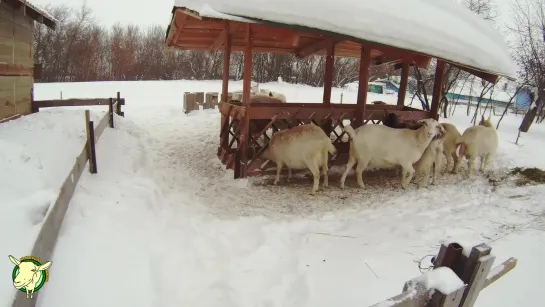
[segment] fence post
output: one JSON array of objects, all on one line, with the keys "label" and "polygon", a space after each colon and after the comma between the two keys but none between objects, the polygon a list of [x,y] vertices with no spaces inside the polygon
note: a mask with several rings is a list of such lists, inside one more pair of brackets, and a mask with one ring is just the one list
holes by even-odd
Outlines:
[{"label": "fence post", "polygon": [[466,291],[464,293],[460,306],[463,307],[473,307],[474,304],[480,292],[483,288],[487,277],[492,267],[495,257],[495,256],[490,255],[491,251],[491,247],[483,243],[472,248],[472,250],[468,258],[463,271],[461,275],[462,279],[467,285]]},{"label": "fence post", "polygon": [[87,141],[86,145],[88,154],[89,165],[89,169],[90,173],[95,174],[97,173],[96,157],[94,137],[94,125],[93,121],[90,120],[90,115],[89,110],[85,110],[85,119],[86,127]]},{"label": "fence post", "polygon": [[121,97],[120,92],[117,92],[117,101],[116,110],[116,114],[121,116],[124,117],[124,112],[121,111],[121,104],[122,106],[121,102],[122,98]]},{"label": "fence post", "polygon": [[[114,115],[113,99],[111,98],[109,98],[109,115],[108,113],[109,119],[109,124],[110,128],[114,128]],[[117,103],[119,106],[119,101]]]}]

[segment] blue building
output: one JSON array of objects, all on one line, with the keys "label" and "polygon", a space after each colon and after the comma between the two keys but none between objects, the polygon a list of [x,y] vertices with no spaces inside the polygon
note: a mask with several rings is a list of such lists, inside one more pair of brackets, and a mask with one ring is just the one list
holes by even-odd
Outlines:
[{"label": "blue building", "polygon": [[382,79],[379,79],[374,81],[374,82],[384,84],[385,90],[389,92],[390,91],[395,92],[393,93],[398,93],[399,89],[399,85],[393,81],[392,80]]},{"label": "blue building", "polygon": [[531,103],[531,97],[530,95],[531,91],[530,89],[525,87],[520,90],[515,98],[515,106],[514,104],[515,109],[528,109]]}]

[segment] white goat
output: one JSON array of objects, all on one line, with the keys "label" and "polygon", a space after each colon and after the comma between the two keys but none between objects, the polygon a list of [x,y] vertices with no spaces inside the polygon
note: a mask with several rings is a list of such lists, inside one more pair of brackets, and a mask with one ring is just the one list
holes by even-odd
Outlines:
[{"label": "white goat", "polygon": [[439,174],[441,167],[442,162],[443,150],[445,134],[441,135],[436,137],[431,141],[429,145],[425,150],[420,159],[416,163],[412,164],[416,174],[422,174],[423,176],[419,184],[420,188],[428,186],[430,173],[432,166],[434,170],[432,177],[432,185],[435,185],[436,178]]},{"label": "white goat", "polygon": [[254,96],[266,96],[277,100],[282,103],[286,103],[286,99],[285,95],[282,94],[277,92],[270,91],[266,92],[261,91],[254,93]]},{"label": "white goat", "polygon": [[336,150],[330,139],[321,128],[311,123],[311,124],[302,125],[275,133],[270,140],[268,149],[263,153],[263,157],[276,163],[277,165],[277,172],[274,184],[276,185],[279,180],[280,173],[284,165],[288,167],[289,171],[288,179],[291,178],[291,169],[304,169],[308,168],[312,173],[314,180],[312,191],[312,195],[319,189],[320,167],[321,165],[324,177],[324,188],[328,186],[328,153],[335,154]]},{"label": "white goat", "polygon": [[43,271],[48,269],[52,265],[51,261],[49,261],[39,266],[38,266],[31,262],[26,261],[22,262],[9,254],[9,258],[12,263],[19,267],[19,271],[16,276],[13,283],[14,287],[17,289],[25,288],[27,293],[27,298],[32,298],[33,296],[34,290],[38,282]]},{"label": "white goat", "polygon": [[484,169],[488,164],[490,157],[496,153],[498,142],[497,132],[490,120],[490,116],[487,120],[483,115],[478,125],[466,129],[457,144],[457,152],[458,160],[454,167],[454,172],[457,173],[459,169],[460,158],[464,157],[468,158],[468,175],[473,176],[473,168],[476,158],[480,156],[481,162],[479,171],[484,172]]},{"label": "white goat", "polygon": [[454,165],[456,165],[458,160],[458,156],[456,154],[458,143],[461,137],[460,133],[454,125],[449,123],[441,123],[441,124],[445,130],[445,134],[443,137],[443,153],[447,161],[446,165],[448,172],[450,168],[449,166],[452,159],[452,172],[454,172]]},{"label": "white goat", "polygon": [[341,188],[344,188],[344,184],[347,174],[357,162],[356,174],[358,183],[361,188],[365,188],[362,178],[362,172],[369,166],[375,168],[393,167],[398,165],[402,167],[401,187],[405,189],[414,175],[413,163],[417,162],[434,137],[439,134],[444,132],[443,128],[435,119],[425,119],[418,122],[423,124],[418,130],[404,129],[396,129],[381,125],[363,125],[355,130],[348,124],[344,129],[350,137],[350,143],[349,158],[346,169],[341,178],[340,183]]}]

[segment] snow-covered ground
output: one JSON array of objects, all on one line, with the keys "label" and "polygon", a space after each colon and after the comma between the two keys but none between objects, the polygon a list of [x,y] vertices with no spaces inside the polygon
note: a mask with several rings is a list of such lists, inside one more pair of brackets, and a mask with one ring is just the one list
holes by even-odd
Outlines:
[{"label": "snow-covered ground", "polygon": [[[284,182],[275,188],[270,178],[234,181],[232,171],[225,171],[215,156],[218,142],[219,114],[216,110],[200,110],[187,115],[182,112],[182,96],[185,91],[220,91],[220,81],[162,81],[158,82],[115,82],[35,84],[35,99],[65,98],[80,97],[113,97],[118,90],[126,99],[125,118],[116,117],[116,129],[107,128],[97,144],[98,175],[83,173],[68,211],[53,256],[49,281],[40,292],[37,306],[299,306],[367,306],[399,294],[405,281],[420,275],[417,263],[424,256],[436,253],[442,240],[458,240],[467,244],[490,243],[497,258],[496,265],[512,256],[520,259],[516,269],[482,292],[476,306],[539,305],[545,270],[540,261],[545,251],[543,186],[517,187],[508,179],[495,189],[483,174],[468,180],[462,175],[445,175],[439,178],[438,186],[400,191],[398,176],[392,172],[366,174],[367,190],[358,190],[353,173],[349,175],[345,191],[338,187],[338,174],[343,168],[332,169],[329,189],[310,196],[311,179],[301,179],[291,185]],[[4,255],[26,256],[51,198],[72,166],[84,143],[83,113],[81,108],[51,109],[0,125],[0,164],[1,192],[9,201],[1,208]],[[535,125],[514,145],[521,116],[511,115],[503,119],[500,129],[500,150],[492,165],[491,178],[501,177],[507,168],[515,166],[545,167],[545,126]],[[322,98],[322,88],[272,83],[261,86],[285,93],[289,101],[318,103]],[[454,117],[448,119],[462,131],[470,125],[464,106],[459,106]],[[15,292],[7,277],[0,287],[0,297],[10,297]],[[396,95],[373,95],[368,99],[395,103]],[[3,275],[8,277],[13,265],[6,259],[0,267]],[[344,91],[343,103],[354,102],[357,93]],[[94,118],[101,117],[106,107],[91,107]],[[339,101],[342,89],[333,89],[333,101]],[[241,82],[231,82],[230,90],[241,89]]]}]

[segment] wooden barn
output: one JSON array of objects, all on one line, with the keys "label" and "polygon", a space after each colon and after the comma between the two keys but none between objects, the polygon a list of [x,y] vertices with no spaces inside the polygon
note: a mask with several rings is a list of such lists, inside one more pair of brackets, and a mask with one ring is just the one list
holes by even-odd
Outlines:
[{"label": "wooden barn", "polygon": [[[505,43],[497,31],[479,17],[457,3],[444,1],[436,5],[425,1],[400,0],[395,7],[392,1],[351,0],[321,1],[302,0],[294,2],[275,0],[250,4],[243,0],[176,0],[172,13],[172,18],[166,34],[166,46],[183,50],[224,51],[223,83],[219,108],[221,115],[221,129],[218,142],[218,158],[230,169],[234,169],[235,178],[257,175],[275,165],[261,157],[271,136],[276,131],[311,121],[323,128],[333,141],[339,153],[334,157],[330,157],[331,164],[346,164],[349,146],[348,139],[341,127],[350,123],[354,128],[368,123],[379,124],[387,113],[395,113],[405,120],[416,120],[426,118],[438,118],[439,99],[442,94],[442,84],[446,64],[453,65],[486,80],[495,83],[500,75],[514,80],[516,73]],[[251,92],[252,57],[253,52],[290,53],[301,59],[315,54],[325,56],[324,87],[322,102],[295,103],[272,101],[253,101]],[[359,88],[356,104],[331,104],[334,56],[360,58]],[[397,105],[373,104],[367,101],[369,70],[371,66],[387,63],[402,71]],[[404,106],[410,65],[428,69],[432,58],[437,59],[431,110],[425,111]],[[242,51],[244,55],[244,75],[242,101],[233,101],[228,98],[229,88],[230,54],[234,51]],[[456,24],[456,30],[449,29],[448,24]],[[477,35],[466,35],[464,31],[477,33]],[[394,16],[398,19],[381,20]],[[421,12],[431,12],[429,16]]]},{"label": "wooden barn", "polygon": [[39,77],[41,65],[34,65],[34,37],[33,35],[34,23],[36,21],[54,29],[56,25],[56,20],[45,12],[39,9],[27,1],[23,0],[0,0],[0,121],[31,113],[31,104],[34,79]]}]

